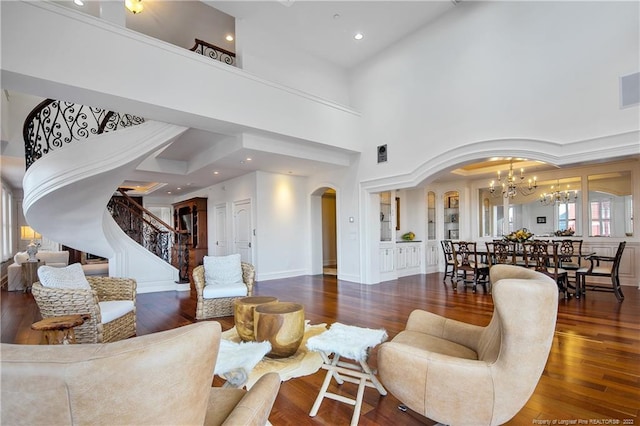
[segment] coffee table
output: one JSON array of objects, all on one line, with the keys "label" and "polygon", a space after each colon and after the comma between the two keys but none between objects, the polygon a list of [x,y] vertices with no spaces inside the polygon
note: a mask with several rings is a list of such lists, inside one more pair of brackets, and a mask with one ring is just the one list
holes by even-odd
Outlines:
[{"label": "coffee table", "polygon": [[272,349],[266,356],[273,358],[286,358],[296,353],[303,339],[305,326],[304,321],[304,307],[300,304],[289,302],[277,302],[273,303],[263,304],[255,308],[255,335],[256,341],[270,341]]},{"label": "coffee table", "polygon": [[254,326],[254,312],[256,307],[265,304],[278,302],[277,297],[265,296],[250,296],[234,300],[234,317],[236,330],[241,340],[246,342],[251,341],[255,341]]}]

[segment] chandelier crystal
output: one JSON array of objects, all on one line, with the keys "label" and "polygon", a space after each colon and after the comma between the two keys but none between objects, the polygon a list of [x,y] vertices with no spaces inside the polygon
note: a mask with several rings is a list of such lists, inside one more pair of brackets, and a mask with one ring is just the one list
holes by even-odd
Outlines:
[{"label": "chandelier crystal", "polygon": [[537,187],[537,177],[529,178],[525,183],[524,168],[520,168],[520,176],[515,176],[513,169],[513,162],[511,159],[507,176],[503,177],[502,176],[500,171],[497,172],[497,186],[496,184],[496,180],[490,182],[490,193],[497,196],[500,191],[504,198],[513,198],[519,194],[526,196],[533,194]]},{"label": "chandelier crystal", "polygon": [[560,189],[559,181],[558,180],[554,191],[554,186],[550,187],[551,192],[547,193],[540,194],[540,202],[544,205],[550,205],[558,203],[564,203],[571,202],[575,201],[578,197],[578,190],[570,190],[570,186],[569,184],[565,190]]}]

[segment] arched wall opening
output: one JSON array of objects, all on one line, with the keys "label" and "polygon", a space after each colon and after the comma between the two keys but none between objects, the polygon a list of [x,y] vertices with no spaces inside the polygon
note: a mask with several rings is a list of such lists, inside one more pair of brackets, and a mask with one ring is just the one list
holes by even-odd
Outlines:
[{"label": "arched wall opening", "polygon": [[338,261],[338,245],[337,196],[337,192],[335,188],[331,186],[323,186],[313,191],[310,196],[311,232],[311,275],[325,274],[337,276],[339,264]]}]

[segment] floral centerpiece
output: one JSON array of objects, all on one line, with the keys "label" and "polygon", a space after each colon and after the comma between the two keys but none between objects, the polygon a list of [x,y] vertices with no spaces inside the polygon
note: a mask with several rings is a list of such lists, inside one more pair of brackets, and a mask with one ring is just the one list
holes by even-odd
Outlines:
[{"label": "floral centerpiece", "polygon": [[572,228],[567,228],[569,229],[559,230],[555,231],[555,235],[558,236],[573,236],[575,232]]},{"label": "floral centerpiece", "polygon": [[504,239],[508,241],[521,243],[530,239],[533,235],[527,228],[522,228],[504,236]]}]

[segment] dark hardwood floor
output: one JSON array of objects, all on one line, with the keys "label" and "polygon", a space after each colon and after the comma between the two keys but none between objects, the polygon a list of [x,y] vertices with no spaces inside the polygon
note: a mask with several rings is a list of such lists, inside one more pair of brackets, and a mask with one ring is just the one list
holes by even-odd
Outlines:
[{"label": "dark hardwood floor", "polygon": [[[618,304],[613,294],[589,292],[584,299],[560,299],[556,332],[547,366],[533,396],[508,425],[531,425],[544,420],[555,421],[559,424],[640,424],[640,291],[632,287],[623,287],[626,299]],[[481,325],[488,324],[493,308],[491,297],[479,289],[475,295],[469,290],[453,291],[448,281],[443,286],[442,273],[412,276],[371,286],[338,281],[335,276],[321,275],[260,282],[256,287],[255,295],[273,295],[284,301],[295,301],[305,306],[306,318],[315,324],[339,322],[373,328],[385,328],[391,338],[403,329],[407,316],[413,309],[420,308],[455,319]],[[272,425],[349,425],[353,407],[336,401],[325,399],[316,418],[307,416],[324,377],[324,369],[313,375],[292,379],[283,383],[270,417]],[[142,335],[182,326],[195,321],[195,295],[193,291],[140,294],[137,299],[137,334]],[[41,318],[31,295],[3,290],[1,304],[1,342],[37,345],[41,337],[30,329],[30,325]],[[403,413],[396,408],[400,402],[391,395],[382,397],[373,389],[367,388],[359,425],[433,425],[432,421],[409,411]],[[337,392],[353,396],[357,386],[346,382]],[[233,317],[219,319],[224,331],[233,326]],[[377,355],[374,349],[370,362],[375,368]],[[606,423],[602,420],[613,419],[617,422]]]}]

